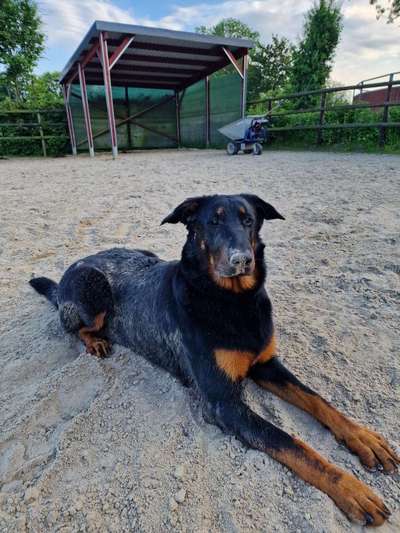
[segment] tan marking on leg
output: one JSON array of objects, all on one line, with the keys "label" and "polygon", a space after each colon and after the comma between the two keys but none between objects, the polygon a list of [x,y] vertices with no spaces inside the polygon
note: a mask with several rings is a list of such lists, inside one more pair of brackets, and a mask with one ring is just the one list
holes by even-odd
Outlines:
[{"label": "tan marking on leg", "polygon": [[268,362],[271,358],[277,355],[277,344],[275,335],[273,334],[268,344],[260,353],[255,359],[252,364],[260,363],[264,363]]},{"label": "tan marking on leg", "polygon": [[106,357],[110,350],[110,345],[108,341],[97,336],[93,333],[99,332],[103,327],[105,322],[105,318],[106,312],[103,312],[95,316],[95,318],[92,326],[87,326],[80,329],[78,333],[80,339],[83,341],[88,352],[99,357]]},{"label": "tan marking on leg", "polygon": [[369,429],[358,424],[341,413],[316,393],[312,394],[305,391],[301,388],[292,383],[285,383],[281,385],[267,381],[261,380],[256,380],[260,385],[272,392],[284,400],[300,408],[310,414],[325,426],[329,428],[338,441],[343,441],[350,450],[358,455],[361,462],[371,469],[381,464],[386,472],[394,472],[400,462],[400,459],[383,437],[377,433]]},{"label": "tan marking on leg", "polygon": [[214,353],[217,365],[233,382],[245,378],[254,358],[254,354],[245,351],[233,350],[217,349]]},{"label": "tan marking on leg", "polygon": [[380,525],[390,516],[390,512],[382,501],[370,488],[355,477],[329,462],[309,446],[295,437],[293,448],[271,449],[265,450],[274,458],[287,466],[304,480],[316,487],[330,496],[339,508],[351,519],[364,523],[368,522],[372,525],[376,526]]}]

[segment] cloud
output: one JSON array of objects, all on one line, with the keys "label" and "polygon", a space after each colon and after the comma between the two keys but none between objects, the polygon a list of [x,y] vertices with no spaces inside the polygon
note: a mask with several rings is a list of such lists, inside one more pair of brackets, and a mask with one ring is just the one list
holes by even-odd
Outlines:
[{"label": "cloud", "polygon": [[137,23],[132,13],[119,7],[114,5],[109,0],[68,0],[67,2],[55,0],[40,0],[39,5],[40,12],[48,38],[47,43],[49,47],[54,46],[68,46],[72,53],[73,49],[81,40],[95,20],[101,20],[130,23],[134,24]]},{"label": "cloud", "polygon": [[[39,7],[48,35],[48,49],[57,48],[64,52],[64,63],[79,43],[95,19],[192,31],[199,25],[213,25],[223,18],[230,17],[238,18],[258,31],[264,41],[269,42],[273,33],[284,36],[295,42],[301,35],[305,12],[312,6],[314,0],[227,0],[217,3],[210,4],[205,1],[184,6],[180,5],[171,5],[170,13],[158,19],[136,16],[133,9],[124,9],[113,4],[112,0],[70,0],[66,2],[55,0],[40,0]],[[332,76],[334,80],[346,83],[350,83],[398,69],[399,29],[395,24],[387,25],[384,20],[377,21],[374,8],[370,6],[368,0],[345,0],[342,9],[344,16],[344,27],[335,60]],[[53,67],[60,69],[63,64],[58,64]]]}]

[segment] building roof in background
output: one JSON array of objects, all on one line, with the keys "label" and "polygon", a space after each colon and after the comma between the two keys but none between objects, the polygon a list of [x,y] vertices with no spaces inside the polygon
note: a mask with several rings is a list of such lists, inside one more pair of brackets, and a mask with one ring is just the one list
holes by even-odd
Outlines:
[{"label": "building roof in background", "polygon": [[[230,64],[230,60],[224,49],[228,50],[236,60],[247,54],[248,49],[253,47],[253,42],[246,39],[228,38],[126,24],[98,21],[96,20],[68,62],[59,81],[63,83],[76,73],[78,63],[83,61],[98,40],[101,31],[106,33],[109,52],[112,56],[125,37],[133,37],[131,44],[111,70],[111,77],[113,85],[181,90]],[[99,59],[95,53],[85,67],[86,84],[103,85],[102,67]]]}]

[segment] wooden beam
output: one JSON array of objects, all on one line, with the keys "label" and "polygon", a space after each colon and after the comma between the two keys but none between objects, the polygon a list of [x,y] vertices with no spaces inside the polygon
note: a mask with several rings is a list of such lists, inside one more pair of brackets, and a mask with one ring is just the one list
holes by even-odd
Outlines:
[{"label": "wooden beam", "polygon": [[91,48],[84,58],[81,62],[81,64],[82,68],[86,68],[85,67],[92,59],[96,54],[98,51],[100,47],[100,44],[98,40]]},{"label": "wooden beam", "polygon": [[[124,62],[125,58],[124,56],[120,61],[118,68],[122,70],[134,71],[139,70],[145,70],[150,73],[152,72],[157,73],[175,73],[188,74],[193,75],[202,72],[206,68],[193,68],[193,66],[189,66],[187,67],[179,65],[173,66],[163,66],[143,65],[128,63]],[[99,65],[96,61],[92,61],[88,66],[88,68],[99,70]]]},{"label": "wooden beam", "polygon": [[[120,79],[113,80],[113,86],[123,86],[143,88],[149,88],[169,90],[174,90],[179,84],[170,82],[166,83],[155,81],[151,82],[149,81],[145,82],[144,80],[143,82],[132,80],[131,82],[128,78]],[[92,85],[96,85],[100,86],[104,85],[104,80],[100,77],[96,77],[88,76],[86,79],[87,84]]]},{"label": "wooden beam", "polygon": [[[91,47],[87,53],[84,57],[80,62],[83,68],[90,62],[99,49],[99,41],[96,41]],[[72,73],[65,83],[67,87],[71,85],[74,80],[79,74],[78,68],[76,68]],[[73,69],[76,66],[74,65]]]},{"label": "wooden beam", "polygon": [[110,70],[112,69],[120,58],[125,52],[128,49],[132,42],[135,38],[135,36],[130,36],[132,37],[125,37],[118,47],[117,48],[112,54],[109,60]]},{"label": "wooden beam", "polygon": [[211,58],[207,60],[195,59],[187,58],[167,57],[169,56],[142,55],[135,52],[133,53],[128,53],[124,54],[122,61],[141,61],[147,63],[155,63],[181,65],[195,65],[203,66],[215,63],[219,61],[219,57]]},{"label": "wooden beam", "polygon": [[243,80],[244,78],[244,68],[240,66],[235,57],[230,50],[224,47],[222,47],[222,49],[227,57],[238,73],[241,77]]},{"label": "wooden beam", "polygon": [[110,71],[107,40],[105,32],[100,32],[100,37],[99,35],[101,53],[103,72],[104,84],[108,118],[112,149],[112,154],[114,159],[118,154],[118,144],[116,126],[114,112],[114,107],[112,89]]},{"label": "wooden beam", "polygon": [[66,111],[67,119],[69,134],[70,141],[73,155],[77,155],[77,150],[76,139],[74,130],[72,114],[70,104],[70,99],[71,87],[64,84],[62,84],[62,89]]},{"label": "wooden beam", "polygon": [[84,70],[79,62],[78,65],[78,69],[82,98],[82,103],[84,115],[85,127],[86,131],[90,157],[94,157],[94,151],[93,136],[91,124],[91,120],[88,100],[86,83]]},{"label": "wooden beam", "polygon": [[[213,46],[212,48],[190,47],[153,43],[139,42],[135,45],[135,49],[152,51],[161,52],[166,52],[186,54],[193,55],[216,56],[220,55],[220,46]],[[120,43],[117,39],[108,39],[109,47],[118,47]]]}]

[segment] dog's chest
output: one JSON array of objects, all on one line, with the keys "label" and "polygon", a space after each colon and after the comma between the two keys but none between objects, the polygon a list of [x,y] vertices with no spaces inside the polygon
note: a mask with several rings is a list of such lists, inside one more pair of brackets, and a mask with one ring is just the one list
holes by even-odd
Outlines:
[{"label": "dog's chest", "polygon": [[217,365],[229,378],[231,380],[235,382],[242,380],[247,376],[252,366],[268,362],[271,358],[275,356],[277,348],[276,343],[275,336],[273,335],[264,348],[258,353],[252,351],[240,350],[218,349],[214,350],[214,355]]}]

